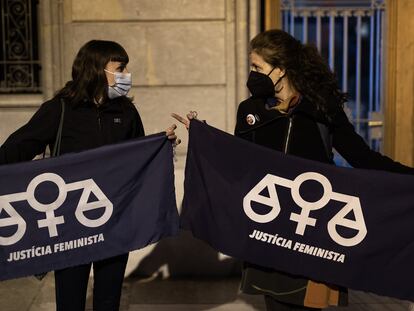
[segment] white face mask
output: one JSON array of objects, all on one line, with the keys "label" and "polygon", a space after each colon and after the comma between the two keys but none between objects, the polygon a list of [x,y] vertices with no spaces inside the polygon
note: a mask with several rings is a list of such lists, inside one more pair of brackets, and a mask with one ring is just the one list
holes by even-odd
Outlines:
[{"label": "white face mask", "polygon": [[114,74],[115,84],[111,86],[108,86],[108,97],[111,99],[118,97],[127,95],[132,86],[132,80],[131,73],[113,72],[107,71],[109,70],[104,69],[105,71],[109,73]]}]

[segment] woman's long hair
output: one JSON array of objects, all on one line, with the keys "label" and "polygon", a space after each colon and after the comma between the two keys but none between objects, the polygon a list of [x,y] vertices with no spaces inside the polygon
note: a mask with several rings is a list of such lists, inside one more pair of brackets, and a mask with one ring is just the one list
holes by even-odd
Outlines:
[{"label": "woman's long hair", "polygon": [[347,95],[340,90],[335,76],[319,53],[315,46],[311,45],[304,45],[289,34],[281,30],[268,30],[257,35],[250,43],[251,52],[254,52],[261,56],[265,61],[273,66],[286,71],[286,75],[291,85],[304,97],[315,104],[318,110],[322,111],[329,119],[339,105],[341,108],[347,100]]},{"label": "woman's long hair", "polygon": [[75,58],[72,68],[72,80],[67,82],[66,85],[55,95],[65,98],[71,103],[77,103],[86,100],[95,102],[108,100],[107,93],[108,85],[106,76],[104,71],[105,67],[109,61],[114,61],[126,64],[129,62],[129,58],[124,48],[119,44],[113,41],[95,40],[91,40],[82,46]]}]

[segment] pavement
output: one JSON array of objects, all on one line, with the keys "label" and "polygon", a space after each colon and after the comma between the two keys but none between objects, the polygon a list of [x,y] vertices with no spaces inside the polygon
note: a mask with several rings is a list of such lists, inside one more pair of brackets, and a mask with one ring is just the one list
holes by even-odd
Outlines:
[{"label": "pavement", "polygon": [[[242,311],[265,310],[263,297],[246,295],[239,292],[239,277],[202,277],[141,279],[136,277],[127,277],[124,282],[120,311],[176,311],[180,310],[199,311],[203,310],[218,311]],[[54,299],[54,282],[53,273],[49,273],[43,280],[39,281],[33,277],[23,278],[0,282],[0,311],[50,311],[55,310]],[[325,309],[329,311],[410,311],[410,304],[404,301],[356,291],[350,291],[350,303],[348,307],[333,308]],[[93,281],[90,279],[87,297],[87,310],[92,310],[92,303],[91,290]]]}]

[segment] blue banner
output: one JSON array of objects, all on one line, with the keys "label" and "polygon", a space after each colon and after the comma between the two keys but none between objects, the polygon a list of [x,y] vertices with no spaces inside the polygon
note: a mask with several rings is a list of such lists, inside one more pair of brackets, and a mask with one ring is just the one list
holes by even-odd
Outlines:
[{"label": "blue banner", "polygon": [[410,273],[414,259],[414,176],[395,174],[380,171],[342,168],[287,155],[245,141],[197,121],[191,121],[190,137],[185,175],[185,194],[181,219],[181,227],[191,230],[194,236],[203,240],[222,253],[259,265],[320,281],[397,298],[414,300],[413,274]]},{"label": "blue banner", "polygon": [[32,275],[98,260],[129,252],[155,242],[164,237],[176,234],[178,229],[178,216],[175,199],[172,146],[163,133],[122,143],[106,146],[75,154],[69,154],[54,158],[0,166],[0,280]]}]

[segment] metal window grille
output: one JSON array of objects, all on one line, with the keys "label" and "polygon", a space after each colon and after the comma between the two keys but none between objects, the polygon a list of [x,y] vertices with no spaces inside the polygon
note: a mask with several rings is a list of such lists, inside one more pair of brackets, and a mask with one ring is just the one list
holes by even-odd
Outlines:
[{"label": "metal window grille", "polygon": [[[283,29],[304,43],[314,43],[323,57],[327,59],[330,67],[336,74],[342,90],[349,93],[349,100],[345,108],[358,133],[363,137],[374,150],[381,150],[382,134],[383,106],[382,89],[383,25],[385,10],[385,0],[334,0],[330,1],[304,0],[281,0],[282,24]],[[344,160],[338,158],[337,163],[344,164]]]},{"label": "metal window grille", "polygon": [[37,9],[38,1],[34,0],[0,0],[1,18],[1,25],[0,38],[1,45],[0,52],[0,94],[21,93],[41,93],[40,80],[40,66],[38,46],[38,26]]}]

